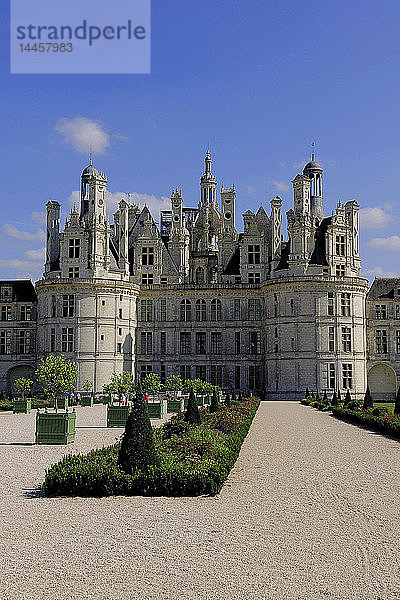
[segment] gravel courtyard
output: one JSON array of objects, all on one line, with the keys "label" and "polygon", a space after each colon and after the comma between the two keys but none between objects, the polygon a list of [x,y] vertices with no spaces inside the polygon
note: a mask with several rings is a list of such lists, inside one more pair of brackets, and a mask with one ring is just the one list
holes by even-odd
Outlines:
[{"label": "gravel courtyard", "polygon": [[38,490],[45,468],[71,449],[81,451],[111,443],[123,430],[105,428],[105,407],[78,408],[76,443],[67,447],[34,445],[34,415],[0,414],[1,495],[0,500],[0,600],[12,600],[221,599],[315,600],[320,599],[351,600],[399,600],[400,593],[400,443],[385,437],[334,419],[330,416],[295,403],[272,402],[261,404],[238,460],[219,496],[194,498],[44,498]]}]

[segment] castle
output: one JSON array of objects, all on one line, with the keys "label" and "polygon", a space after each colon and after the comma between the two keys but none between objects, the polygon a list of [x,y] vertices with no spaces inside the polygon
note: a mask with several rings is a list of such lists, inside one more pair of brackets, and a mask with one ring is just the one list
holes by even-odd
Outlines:
[{"label": "castle", "polygon": [[[8,390],[17,376],[31,375],[39,358],[59,352],[79,364],[78,389],[88,379],[98,393],[114,371],[129,370],[141,378],[150,372],[158,373],[163,383],[170,375],[180,374],[183,379],[200,378],[226,389],[251,389],[270,399],[298,399],[307,387],[321,392],[350,389],[353,397],[362,398],[367,384],[367,371],[373,373],[373,386],[382,392],[381,377],[388,383],[383,393],[393,395],[399,373],[394,350],[390,355],[391,337],[397,341],[400,354],[400,326],[387,327],[385,347],[382,320],[375,324],[376,306],[388,305],[385,318],[400,319],[400,281],[392,284],[399,301],[396,309],[386,280],[381,280],[384,298],[371,287],[372,298],[367,303],[368,282],[360,276],[359,237],[359,205],[354,201],[338,203],[335,211],[326,217],[323,205],[323,169],[313,158],[293,180],[294,206],[287,213],[287,240],[282,235],[281,198],[272,198],[270,215],[261,206],[256,213],[248,210],[243,214],[243,232],[235,229],[236,187],[221,187],[219,197],[211,157],[207,151],[196,209],[185,207],[181,189],[172,189],[170,210],[162,211],[159,228],[148,210],[122,199],[111,223],[106,211],[107,177],[90,163],[81,174],[80,210],[74,205],[61,232],[59,202],[47,202],[46,262],[43,276],[34,286],[28,281],[0,281],[1,326],[0,337],[0,386]],[[366,319],[368,306],[372,325]]]}]

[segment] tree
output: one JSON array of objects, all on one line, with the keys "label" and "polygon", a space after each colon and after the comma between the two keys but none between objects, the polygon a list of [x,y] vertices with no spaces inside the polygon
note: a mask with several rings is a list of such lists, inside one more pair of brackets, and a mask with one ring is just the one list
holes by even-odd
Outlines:
[{"label": "tree", "polygon": [[216,387],[214,387],[211,400],[209,411],[212,413],[217,412],[219,409],[219,402],[218,400]]},{"label": "tree", "polygon": [[331,402],[331,406],[336,406],[338,405],[338,401],[336,391],[334,391]]},{"label": "tree", "polygon": [[183,383],[181,377],[178,375],[173,375],[168,378],[165,385],[167,391],[179,391],[183,389]]},{"label": "tree", "polygon": [[191,388],[189,394],[187,409],[185,415],[184,420],[188,423],[198,425],[201,423],[201,419],[195,395],[193,388]]},{"label": "tree", "polygon": [[395,415],[399,415],[400,413],[400,386],[399,386],[396,397],[394,409],[394,413]]},{"label": "tree", "polygon": [[347,389],[344,402],[343,405],[343,407],[347,407],[350,403],[351,401],[351,397],[349,389]]},{"label": "tree", "polygon": [[78,370],[77,365],[72,361],[67,359],[63,356],[54,356],[52,355],[40,361],[37,369],[35,373],[38,382],[42,387],[44,392],[48,398],[54,399],[56,411],[58,410],[58,397],[62,394],[68,393],[75,389]]},{"label": "tree", "polygon": [[125,371],[118,374],[115,372],[112,374],[111,381],[109,385],[109,390],[113,393],[117,393],[120,402],[123,394],[129,395],[133,391],[134,387],[134,381],[132,373]]},{"label": "tree", "polygon": [[227,392],[225,398],[224,402],[225,406],[229,407],[231,404],[231,400],[229,394],[229,392]]},{"label": "tree", "polygon": [[320,399],[319,392],[317,388],[316,394],[315,401],[318,401],[319,403]]},{"label": "tree", "polygon": [[373,407],[373,400],[372,396],[370,392],[369,385],[367,385],[367,388],[365,393],[363,407],[365,410],[372,409]]},{"label": "tree", "polygon": [[306,399],[309,398],[310,394],[308,386],[307,386],[305,394],[305,397]]},{"label": "tree", "polygon": [[239,397],[238,400],[236,398],[234,390],[232,393],[231,400],[231,405],[236,404],[236,402],[239,401]]},{"label": "tree", "polygon": [[86,380],[83,384],[82,386],[83,390],[87,392],[88,393],[92,391],[93,389],[93,385],[91,381],[90,380]]},{"label": "tree", "polygon": [[137,470],[144,470],[151,465],[157,464],[157,458],[152,427],[141,387],[138,386],[134,403],[131,411],[126,422],[125,430],[122,439],[118,457],[118,464],[125,473],[132,474]]},{"label": "tree", "polygon": [[341,393],[339,388],[337,396],[338,402],[339,403],[341,403],[342,399],[341,401]]},{"label": "tree", "polygon": [[324,400],[322,400],[324,404],[328,404],[328,399],[326,389],[324,392],[323,399]]},{"label": "tree", "polygon": [[25,378],[20,378],[14,381],[14,387],[17,394],[21,394],[23,401],[25,398],[25,394],[29,393],[31,389],[33,384],[33,380]]},{"label": "tree", "polygon": [[142,381],[141,383],[143,391],[147,393],[156,394],[160,393],[161,385],[161,380],[159,375],[152,373],[148,373]]},{"label": "tree", "polygon": [[241,390],[239,390],[238,397],[238,403],[241,403],[243,400],[243,398]]}]

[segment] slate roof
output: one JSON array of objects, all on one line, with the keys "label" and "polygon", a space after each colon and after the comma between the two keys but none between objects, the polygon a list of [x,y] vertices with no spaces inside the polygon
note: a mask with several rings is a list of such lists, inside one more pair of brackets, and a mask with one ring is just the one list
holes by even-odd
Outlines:
[{"label": "slate roof", "polygon": [[25,302],[37,302],[37,297],[35,289],[33,284],[31,280],[2,280],[0,283],[0,290],[4,286],[12,286],[12,298],[10,298],[10,301]]}]

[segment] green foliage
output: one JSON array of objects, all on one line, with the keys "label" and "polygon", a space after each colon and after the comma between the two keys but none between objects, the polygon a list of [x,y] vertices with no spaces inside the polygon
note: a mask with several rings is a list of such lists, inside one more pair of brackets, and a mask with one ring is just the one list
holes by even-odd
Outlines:
[{"label": "green foliage", "polygon": [[341,403],[342,399],[341,401],[341,393],[339,388],[337,396],[338,403]]},{"label": "green foliage", "polygon": [[53,355],[41,360],[35,373],[38,383],[42,386],[43,390],[47,397],[55,399],[55,405],[57,410],[57,398],[63,394],[73,391],[76,384],[78,369],[76,364],[72,361],[64,358],[64,356],[53,356]]},{"label": "green foliage", "polygon": [[[113,393],[118,394],[119,399],[121,399],[123,393],[129,395],[133,391],[134,387],[134,379],[132,373],[125,371],[118,374],[115,371],[112,375],[110,384],[108,384],[107,389],[109,390],[108,393]],[[106,385],[102,387],[105,391]]]},{"label": "green foliage", "polygon": [[28,378],[20,378],[15,380],[14,385],[15,390],[17,394],[21,394],[23,399],[25,398],[25,394],[29,393],[31,389],[34,381]]},{"label": "green foliage", "polygon": [[147,409],[141,389],[139,388],[136,394],[135,402],[126,422],[125,431],[123,435],[118,458],[118,464],[125,473],[132,474],[137,470],[146,470],[149,466],[157,463],[153,433],[150,420]]},{"label": "green foliage", "polygon": [[305,394],[305,397],[306,399],[309,398],[310,394],[308,386],[307,386]]},{"label": "green foliage", "polygon": [[328,399],[326,389],[324,392],[323,399],[324,400],[322,400],[324,404],[328,404]]},{"label": "green foliage", "polygon": [[231,398],[231,405],[237,404],[238,400],[235,395],[235,393],[233,390]]},{"label": "green foliage", "polygon": [[87,392],[91,392],[93,389],[93,385],[91,381],[90,380],[86,380],[83,384],[82,389]]},{"label": "green foliage", "polygon": [[331,406],[336,406],[338,405],[338,401],[336,391],[334,391],[331,402]]},{"label": "green foliage", "polygon": [[351,401],[351,397],[349,389],[347,389],[343,405],[345,408]]},{"label": "green foliage", "polygon": [[333,416],[337,418],[358,424],[363,425],[386,434],[392,435],[393,437],[400,438],[400,417],[397,415],[393,415],[387,412],[383,409],[375,408],[371,411],[359,410],[352,410],[345,408],[336,407],[332,409]]},{"label": "green foliage", "polygon": [[364,398],[363,407],[365,410],[372,409],[373,407],[373,400],[368,384],[367,387]]},{"label": "green foliage", "polygon": [[224,402],[225,406],[229,407],[231,404],[231,399],[229,395],[229,392],[227,392],[225,397]]},{"label": "green foliage", "polygon": [[148,373],[144,378],[141,383],[142,388],[144,392],[151,394],[158,394],[161,389],[161,380],[159,375],[152,373]]},{"label": "green foliage", "polygon": [[210,413],[212,413],[218,411],[219,407],[219,403],[218,399],[217,392],[216,388],[214,387],[212,395],[209,409]]},{"label": "green foliage", "polygon": [[167,378],[166,382],[165,387],[167,391],[178,391],[183,389],[183,383],[181,377],[178,375],[174,375]]},{"label": "green foliage", "polygon": [[192,387],[189,394],[187,409],[185,415],[185,421],[191,424],[199,425],[201,423],[201,419],[198,406],[196,400],[195,394]]},{"label": "green foliage", "polygon": [[162,427],[162,433],[164,439],[169,439],[173,436],[181,436],[187,433],[190,427],[190,424],[181,418],[184,415],[181,413],[173,416],[170,421],[166,422]]},{"label": "green foliage", "polygon": [[[259,399],[252,398],[238,405],[222,409],[223,417],[216,413],[207,415],[200,426],[189,425],[183,421],[183,415],[178,415],[173,419],[175,428],[182,427],[177,434],[166,424],[155,432],[154,439],[158,462],[141,470],[136,470],[131,476],[118,466],[119,444],[97,450],[93,450],[86,455],[67,456],[47,470],[44,485],[46,495],[85,496],[136,495],[153,496],[176,496],[215,495],[221,488],[239,453],[259,404]],[[214,428],[216,422],[230,428],[230,435]]]},{"label": "green foliage", "polygon": [[400,386],[399,386],[396,397],[394,409],[394,413],[395,415],[399,415],[400,413]]}]

